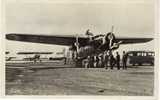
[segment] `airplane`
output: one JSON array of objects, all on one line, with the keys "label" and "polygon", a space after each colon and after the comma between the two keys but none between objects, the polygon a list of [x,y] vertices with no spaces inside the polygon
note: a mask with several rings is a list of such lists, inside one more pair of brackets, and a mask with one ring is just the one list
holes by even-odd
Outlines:
[{"label": "airplane", "polygon": [[23,60],[28,61],[32,61],[37,62],[35,61],[40,61],[40,55],[37,54],[32,57],[29,57],[23,58]]},{"label": "airplane", "polygon": [[22,59],[24,60],[37,62],[35,61],[41,61],[43,59],[43,60],[47,58],[41,58],[40,59],[41,54],[52,54],[54,52],[19,52],[16,54],[21,55],[29,55],[34,54],[34,56],[32,57],[28,57]]},{"label": "airplane", "polygon": [[11,61],[13,58],[17,58],[15,57],[6,57],[6,61]]},{"label": "airplane", "polygon": [[[15,58],[17,57],[5,57],[5,61],[10,61]],[[7,55],[11,52],[8,51],[6,51],[5,54]]]},{"label": "airplane", "polygon": [[69,50],[70,50],[76,53],[76,57],[74,57],[77,65],[75,66],[81,66],[81,64],[82,60],[86,58],[95,54],[99,54],[104,52],[107,51],[112,51],[118,49],[120,45],[127,44],[143,43],[148,42],[154,39],[152,38],[147,38],[141,37],[143,38],[137,37],[116,37],[113,31],[113,25],[112,28],[110,32],[104,34],[94,35],[90,31],[89,29],[86,31],[85,36],[71,35],[48,35],[42,34],[44,35],[36,34],[22,34],[12,33],[6,34],[6,39],[10,40],[27,42],[38,43],[50,44],[57,45],[69,46]]}]

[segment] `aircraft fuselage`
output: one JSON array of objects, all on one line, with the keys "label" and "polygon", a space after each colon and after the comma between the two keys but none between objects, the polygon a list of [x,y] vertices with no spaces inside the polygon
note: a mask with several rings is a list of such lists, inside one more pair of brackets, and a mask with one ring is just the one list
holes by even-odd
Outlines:
[{"label": "aircraft fuselage", "polygon": [[[116,43],[115,41],[115,37],[113,36],[114,38],[113,37],[112,42],[109,38],[108,40],[108,36],[101,36],[97,38],[95,38],[91,41],[88,43],[88,45],[80,47],[77,52],[77,56],[79,56],[76,58],[82,59],[86,58],[88,56],[96,55],[100,53],[102,53],[109,50],[111,51],[112,50],[118,49],[119,47],[119,43]],[[110,34],[112,35],[114,34]]]}]

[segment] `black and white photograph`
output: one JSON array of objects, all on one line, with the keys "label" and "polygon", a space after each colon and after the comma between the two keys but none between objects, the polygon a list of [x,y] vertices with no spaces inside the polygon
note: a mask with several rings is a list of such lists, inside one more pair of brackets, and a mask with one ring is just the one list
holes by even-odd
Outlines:
[{"label": "black and white photograph", "polygon": [[155,68],[157,67],[155,61],[155,47],[155,0],[123,0],[83,1],[74,0],[76,1],[52,0],[5,0],[5,28],[6,26],[5,41],[5,96],[22,95],[32,96],[69,96],[73,95],[84,96],[146,96],[150,97],[155,95]]}]

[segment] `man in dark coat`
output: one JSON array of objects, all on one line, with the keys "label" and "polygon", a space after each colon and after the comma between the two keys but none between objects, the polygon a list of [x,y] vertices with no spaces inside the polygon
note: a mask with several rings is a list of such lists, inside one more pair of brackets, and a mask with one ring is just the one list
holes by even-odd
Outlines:
[{"label": "man in dark coat", "polygon": [[104,63],[105,69],[108,69],[108,67],[109,55],[107,51],[106,54],[104,56]]},{"label": "man in dark coat", "polygon": [[120,56],[118,52],[116,52],[116,62],[117,68],[119,71],[120,67]]},{"label": "man in dark coat", "polygon": [[112,70],[115,63],[115,59],[111,51],[109,56],[110,58],[110,66]]},{"label": "man in dark coat", "polygon": [[127,69],[127,64],[126,66],[127,60],[127,53],[126,55],[125,51],[123,51],[122,64],[123,62],[123,69]]}]

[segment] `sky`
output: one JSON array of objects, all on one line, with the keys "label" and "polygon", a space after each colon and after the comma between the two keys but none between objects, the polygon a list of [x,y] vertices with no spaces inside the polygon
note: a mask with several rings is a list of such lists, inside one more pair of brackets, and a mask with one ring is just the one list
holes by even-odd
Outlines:
[{"label": "sky", "polygon": [[[96,0],[91,1],[81,0],[82,1],[74,0],[75,1],[61,0],[58,1],[54,0],[5,0],[5,15],[6,33],[10,33],[41,34],[61,34],[59,35],[68,34],[74,34],[72,35],[80,34],[84,34],[87,29],[90,29],[92,33],[97,34],[103,33],[107,32],[111,30],[111,26],[114,25],[114,32],[117,37],[121,36],[130,37],[154,37],[154,0],[114,0],[94,1]],[[11,52],[11,54],[15,54],[16,52],[27,51],[43,51],[56,52],[61,50],[62,52],[63,46],[34,43],[21,42],[15,41],[6,40],[6,50]],[[120,46],[120,51],[125,50],[154,50],[154,41],[150,42],[141,44],[135,44]]]}]

